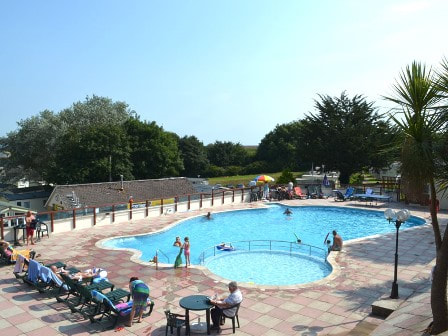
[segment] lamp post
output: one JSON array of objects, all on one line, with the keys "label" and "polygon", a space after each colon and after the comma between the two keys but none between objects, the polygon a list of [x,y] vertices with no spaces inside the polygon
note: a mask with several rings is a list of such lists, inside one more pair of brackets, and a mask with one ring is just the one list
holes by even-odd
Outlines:
[{"label": "lamp post", "polygon": [[402,223],[409,219],[410,215],[409,210],[405,209],[400,210],[396,212],[391,209],[386,209],[384,213],[385,218],[390,222],[393,221],[395,222],[396,232],[396,244],[395,255],[394,276],[394,280],[392,284],[392,288],[390,298],[392,299],[396,299],[399,297],[398,292],[397,274],[398,260],[398,245],[399,229]]}]

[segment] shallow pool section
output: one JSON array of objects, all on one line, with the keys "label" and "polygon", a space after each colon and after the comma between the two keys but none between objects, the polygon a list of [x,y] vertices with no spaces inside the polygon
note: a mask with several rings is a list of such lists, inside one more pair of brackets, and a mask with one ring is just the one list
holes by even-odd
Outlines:
[{"label": "shallow pool section", "polygon": [[330,265],[324,258],[304,255],[304,254],[275,251],[270,251],[259,250],[255,251],[236,251],[207,259],[205,265],[210,271],[226,279],[261,285],[290,285],[307,283],[322,279],[331,273],[332,269]]}]

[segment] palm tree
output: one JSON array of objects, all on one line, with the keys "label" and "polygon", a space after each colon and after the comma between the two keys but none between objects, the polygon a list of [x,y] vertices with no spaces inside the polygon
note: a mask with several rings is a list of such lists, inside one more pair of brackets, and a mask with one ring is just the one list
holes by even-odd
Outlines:
[{"label": "palm tree", "polygon": [[430,209],[432,225],[435,239],[436,253],[436,266],[434,270],[431,292],[431,306],[433,317],[432,333],[436,334],[448,330],[447,278],[448,272],[447,262],[448,258],[448,232],[446,228],[442,238],[438,221],[436,207],[436,186],[435,177],[437,172],[435,160],[436,156],[434,148],[437,137],[442,130],[445,124],[442,111],[439,104],[443,98],[440,92],[441,75],[438,80],[431,70],[426,71],[426,66],[414,61],[411,66],[407,66],[394,85],[394,97],[383,97],[399,105],[398,111],[391,114],[391,118],[402,133],[401,170],[403,180],[407,180],[409,185],[421,189],[422,183],[430,185]]}]

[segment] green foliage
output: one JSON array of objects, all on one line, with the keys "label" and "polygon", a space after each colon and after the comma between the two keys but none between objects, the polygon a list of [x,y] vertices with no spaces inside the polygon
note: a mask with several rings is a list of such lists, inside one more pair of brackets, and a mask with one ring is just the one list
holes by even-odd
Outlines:
[{"label": "green foliage", "polygon": [[327,170],[340,170],[340,183],[348,183],[350,174],[360,171],[365,167],[381,168],[391,163],[395,153],[387,149],[394,140],[395,136],[394,130],[378,115],[372,103],[367,102],[363,96],[357,95],[350,100],[344,91],[339,98],[319,95],[320,101],[316,101],[317,113],[308,115],[302,122],[297,149],[297,156],[310,167],[312,163],[319,164],[324,164]]},{"label": "green foliage", "polygon": [[363,173],[361,173],[357,172],[359,173],[354,173],[350,175],[349,182],[350,185],[362,185],[363,181],[364,181],[364,177]]},{"label": "green foliage", "polygon": [[191,177],[195,177],[199,175],[203,176],[205,173],[209,165],[205,148],[202,142],[198,140],[195,136],[185,136],[179,140],[179,148],[181,157],[183,161],[184,168],[183,172],[184,176]]},{"label": "green foliage", "polygon": [[127,133],[131,140],[131,160],[134,165],[133,174],[136,179],[161,178],[164,177],[178,176],[183,169],[183,165],[178,148],[178,139],[172,133],[166,132],[154,122],[143,122],[135,118],[130,118],[125,125]]},{"label": "green foliage", "polygon": [[279,184],[286,184],[290,182],[295,182],[294,176],[293,176],[292,172],[286,169],[282,171],[282,173],[276,181]]},{"label": "green foliage", "polygon": [[51,182],[59,184],[76,183],[91,183],[109,181],[109,174],[116,180],[121,174],[127,179],[132,179],[132,164],[130,160],[130,154],[129,139],[123,128],[117,125],[112,126],[104,125],[96,125],[84,128],[82,133],[78,132],[74,129],[70,130],[62,136],[55,149],[55,159],[51,166],[50,172]]},{"label": "green foliage", "polygon": [[211,164],[208,168],[206,172],[206,176],[211,177],[225,176],[225,168],[221,167]]},{"label": "green foliage", "polygon": [[[436,266],[434,270],[431,292],[431,309],[433,313],[432,334],[439,334],[448,329],[447,280],[448,274],[446,264],[448,256],[448,232],[446,228],[443,236],[440,229],[435,205],[437,200],[435,177],[441,173],[439,163],[435,161],[441,153],[435,150],[444,146],[440,144],[441,134],[446,132],[446,101],[441,105],[441,99],[446,99],[448,90],[444,83],[448,83],[448,64],[445,59],[442,65],[442,72],[435,77],[430,70],[426,72],[426,66],[415,61],[402,72],[394,87],[394,95],[385,98],[399,105],[398,112],[390,116],[401,133],[402,150],[401,155],[401,171],[403,186],[407,196],[422,197],[423,189],[429,184],[431,200],[430,204],[431,222],[434,233],[436,252]],[[446,174],[441,180],[440,186],[447,182]]]},{"label": "green foliage", "polygon": [[258,174],[258,173],[263,171],[267,172],[271,172],[270,167],[268,163],[264,161],[256,161],[251,163],[250,163],[244,167],[243,172],[245,174]]},{"label": "green foliage", "polygon": [[292,122],[290,123],[276,126],[274,130],[270,132],[262,139],[260,144],[257,149],[256,159],[262,161],[269,162],[269,171],[278,171],[285,168],[294,169],[298,167],[299,159],[297,155],[297,149],[299,145],[299,135],[301,131],[301,122]]},{"label": "green foliage", "polygon": [[244,147],[240,143],[224,142],[217,141],[213,144],[209,144],[206,148],[207,152],[207,156],[211,164],[222,167],[235,166],[245,165],[248,160],[248,154]]}]

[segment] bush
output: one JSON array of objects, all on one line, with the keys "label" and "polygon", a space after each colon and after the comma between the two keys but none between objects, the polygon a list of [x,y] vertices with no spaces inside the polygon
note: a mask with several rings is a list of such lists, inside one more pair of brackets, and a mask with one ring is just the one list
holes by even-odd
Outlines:
[{"label": "bush", "polygon": [[352,185],[362,185],[364,178],[363,174],[361,173],[353,173],[349,178],[349,184]]},{"label": "bush", "polygon": [[276,182],[280,184],[286,184],[290,182],[294,182],[294,177],[291,171],[290,171],[286,169],[282,171],[282,173]]}]

